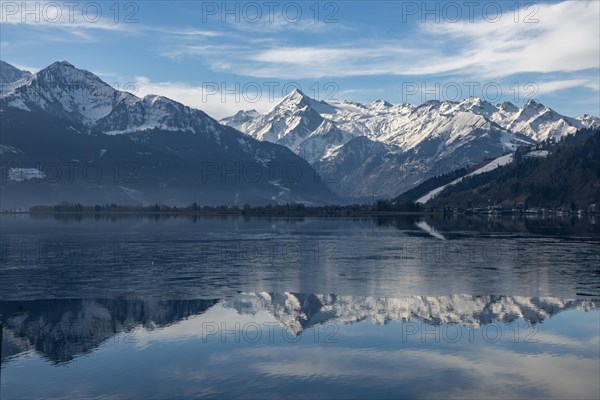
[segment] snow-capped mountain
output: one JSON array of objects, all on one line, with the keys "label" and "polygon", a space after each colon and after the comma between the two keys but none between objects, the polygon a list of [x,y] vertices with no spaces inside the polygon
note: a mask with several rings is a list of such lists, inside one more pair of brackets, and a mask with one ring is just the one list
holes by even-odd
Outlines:
[{"label": "snow-capped mountain", "polygon": [[[306,161],[282,146],[253,139],[230,127],[224,126],[203,112],[161,96],[151,95],[139,98],[130,93],[115,89],[90,72],[79,69],[65,61],[54,63],[34,74],[17,74],[14,67],[3,69],[6,76],[16,80],[7,85],[0,97],[0,104],[3,132],[0,143],[3,155],[2,181],[7,187],[2,192],[3,207],[58,203],[62,201],[77,201],[88,204],[93,202],[146,203],[161,202],[182,205],[194,202],[209,204],[231,204],[285,202],[323,203],[337,200]],[[67,182],[49,182],[45,171],[38,166],[54,162],[60,165],[71,162],[101,164],[103,181],[81,181],[82,186]],[[136,180],[122,183],[122,175],[114,173],[114,165],[125,165],[135,170]],[[285,175],[291,163],[300,171],[293,180]],[[10,177],[26,177],[17,180]],[[36,190],[30,187],[37,183]]]},{"label": "snow-capped mountain", "polygon": [[[320,113],[334,112],[334,108],[323,102],[318,102],[306,96],[296,89],[287,96],[267,114],[257,116],[238,126],[244,132],[250,133],[250,136],[262,141],[267,141],[284,145],[298,154],[303,143],[309,139],[313,140],[317,136],[336,136],[336,132],[330,132],[333,126],[325,124],[325,119]],[[304,151],[307,159],[316,159],[319,155],[308,154],[307,145]],[[222,123],[230,124],[226,118]],[[329,144],[330,140],[325,140],[325,145]],[[321,146],[318,151],[321,152]]]},{"label": "snow-capped mountain", "polygon": [[241,110],[231,117],[227,117],[221,120],[221,123],[233,127],[237,129],[244,124],[249,121],[256,118],[260,115],[255,109],[247,110]]},{"label": "snow-capped mountain", "polygon": [[218,123],[201,111],[190,108],[162,96],[149,95],[139,98],[130,93],[115,89],[90,72],[76,68],[67,61],[54,63],[24,80],[16,87],[2,95],[2,99],[10,106],[28,111],[45,112],[108,134],[125,133],[155,129],[168,131],[209,132],[216,133]]},{"label": "snow-capped mountain", "polygon": [[584,114],[583,116],[578,118],[578,119],[583,125],[591,128],[595,128],[600,127],[600,118],[588,114]]},{"label": "snow-capped mountain", "polygon": [[559,114],[550,108],[543,105],[534,100],[530,100],[519,108],[511,104],[504,103],[494,112],[490,116],[492,120],[510,131],[522,133],[538,141],[549,139],[551,138],[558,139],[566,135],[575,133],[577,129],[596,126],[600,121],[598,118],[582,117],[578,119],[564,116]]},{"label": "snow-capped mountain", "polygon": [[[447,172],[455,168],[478,163],[487,158],[494,158],[513,151],[519,146],[552,137],[556,138],[573,133],[578,129],[600,123],[600,119],[588,115],[578,119],[566,117],[534,101],[529,101],[520,108],[508,102],[496,105],[477,98],[468,98],[461,102],[445,101],[429,101],[419,106],[408,104],[394,105],[381,99],[369,104],[346,101],[331,104],[312,99],[296,89],[267,113],[251,118],[247,114],[233,122],[234,116],[220,122],[234,126],[251,137],[285,145],[320,171],[327,171],[323,177],[338,194],[348,197],[361,197],[368,193],[394,196],[410,188],[432,174]],[[350,161],[357,153],[356,145],[365,146],[366,140],[379,143],[385,146],[368,146],[372,150],[377,148],[376,156],[372,151],[366,152],[368,158]],[[355,169],[366,164],[369,166],[359,171]],[[353,169],[342,166],[353,164]],[[354,141],[358,137],[364,137],[359,142]]]}]

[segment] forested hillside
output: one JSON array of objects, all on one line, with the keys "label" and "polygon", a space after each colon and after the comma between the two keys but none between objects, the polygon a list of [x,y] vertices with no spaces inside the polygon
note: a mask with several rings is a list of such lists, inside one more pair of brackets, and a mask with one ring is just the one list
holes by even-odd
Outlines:
[{"label": "forested hillside", "polygon": [[[427,203],[428,207],[442,207],[447,205],[455,207],[484,207],[490,205],[501,205],[505,207],[563,207],[567,209],[585,209],[592,204],[600,204],[600,130],[583,129],[557,143],[545,142],[539,146],[548,151],[548,156],[533,156],[523,149],[516,152],[512,162],[505,166],[490,172],[466,178],[454,185],[448,187]],[[415,195],[426,191],[418,187],[414,189]],[[429,190],[433,184],[429,181],[424,183]],[[437,177],[438,181],[443,182],[449,179]],[[406,201],[407,193],[398,198]]]}]

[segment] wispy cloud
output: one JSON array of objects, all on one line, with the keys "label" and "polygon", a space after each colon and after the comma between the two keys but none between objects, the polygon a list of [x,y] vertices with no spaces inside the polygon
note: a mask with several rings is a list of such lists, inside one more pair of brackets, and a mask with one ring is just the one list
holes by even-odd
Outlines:
[{"label": "wispy cloud", "polygon": [[566,80],[557,80],[542,82],[538,84],[540,93],[547,94],[555,92],[572,88],[581,87],[585,87],[594,90],[600,90],[600,82],[595,81],[587,79],[568,79]]},{"label": "wispy cloud", "polygon": [[125,32],[139,34],[152,32],[177,38],[186,37],[191,39],[198,38],[204,38],[220,36],[220,32],[200,29],[163,26],[154,26],[141,23],[136,17],[139,10],[135,9],[129,11],[128,6],[119,5],[129,12],[120,9],[120,13],[116,13],[113,3],[64,3],[48,1],[40,1],[26,6],[22,2],[10,7],[3,7],[1,18],[2,24],[8,26],[26,26],[30,29],[39,29],[47,32],[58,31],[60,35],[43,36],[45,40],[69,42],[74,41],[99,41],[108,32]]},{"label": "wispy cloud", "polygon": [[241,109],[255,109],[260,112],[265,112],[272,108],[274,104],[281,100],[281,97],[276,97],[270,98],[268,94],[264,93],[257,97],[254,93],[245,93],[244,90],[235,92],[222,90],[211,85],[197,86],[190,85],[184,82],[174,82],[170,81],[154,82],[147,77],[139,76],[134,79],[136,90],[136,95],[141,97],[147,95],[158,94],[175,100],[190,107],[202,110],[214,118],[219,119],[234,114]]},{"label": "wispy cloud", "polygon": [[[366,40],[315,46],[284,45],[280,44],[257,48],[251,52],[230,52],[226,46],[211,53],[211,57],[219,57],[220,62],[211,64],[214,70],[264,78],[307,78],[369,76],[377,75],[416,76],[457,73],[474,74],[488,78],[499,78],[521,73],[573,72],[600,67],[600,2],[564,2],[556,4],[539,4],[538,23],[515,23],[510,17],[493,24],[487,21],[452,23],[423,23],[413,37],[385,41],[379,40]],[[194,54],[194,47],[180,47],[180,53]]]},{"label": "wispy cloud", "polygon": [[221,32],[210,30],[201,30],[190,28],[186,29],[182,29],[166,27],[145,27],[142,29],[149,31],[153,31],[164,34],[168,35],[181,36],[186,36],[191,38],[214,37],[222,36],[224,34]]},{"label": "wispy cloud", "polygon": [[29,72],[34,73],[38,72],[41,68],[32,66],[15,63],[11,63],[14,67],[20,70]]}]

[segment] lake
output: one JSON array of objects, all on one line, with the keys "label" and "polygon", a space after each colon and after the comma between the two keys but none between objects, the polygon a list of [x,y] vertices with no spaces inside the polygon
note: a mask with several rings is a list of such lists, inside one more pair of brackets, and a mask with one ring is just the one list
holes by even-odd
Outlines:
[{"label": "lake", "polygon": [[0,317],[2,324],[1,398],[62,398],[328,398],[600,398],[600,222],[596,216],[556,217],[493,217],[483,216],[326,218],[210,217],[205,216],[1,215],[0,220]]}]

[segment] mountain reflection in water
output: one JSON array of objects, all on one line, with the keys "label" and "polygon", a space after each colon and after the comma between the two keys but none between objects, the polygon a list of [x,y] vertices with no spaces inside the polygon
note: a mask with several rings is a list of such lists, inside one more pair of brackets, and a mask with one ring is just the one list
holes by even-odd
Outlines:
[{"label": "mountain reflection in water", "polygon": [[152,331],[176,324],[191,317],[202,315],[215,306],[234,310],[240,315],[255,315],[263,312],[269,314],[282,328],[294,335],[301,335],[304,330],[319,324],[330,323],[351,324],[363,321],[374,324],[386,324],[393,321],[403,322],[416,320],[432,326],[458,324],[473,329],[496,322],[510,323],[520,319],[529,325],[538,324],[563,311],[570,310],[590,311],[598,308],[600,302],[596,300],[568,300],[549,297],[533,298],[514,296],[478,296],[458,295],[442,297],[409,296],[401,298],[363,297],[332,295],[264,292],[260,293],[245,293],[226,299],[204,300],[175,300],[171,301],[108,299],[77,299],[0,302],[0,314],[3,327],[2,360],[9,360],[16,355],[33,350],[54,362],[66,362],[81,354],[88,353],[113,337],[122,334],[122,340],[134,339],[132,332],[139,329]]}]

